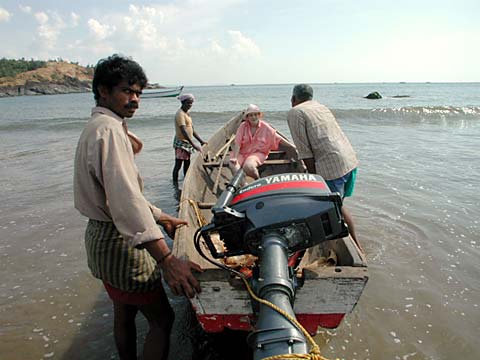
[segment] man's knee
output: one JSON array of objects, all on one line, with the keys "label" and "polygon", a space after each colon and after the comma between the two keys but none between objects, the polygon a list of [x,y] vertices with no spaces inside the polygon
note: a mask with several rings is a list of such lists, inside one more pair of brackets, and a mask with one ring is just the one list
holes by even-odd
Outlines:
[{"label": "man's knee", "polygon": [[166,312],[159,317],[148,319],[149,324],[151,328],[158,328],[164,330],[169,331],[172,329],[175,317],[174,311],[170,309],[168,312]]},{"label": "man's knee", "polygon": [[130,326],[135,323],[136,313],[137,315],[138,310],[135,306],[123,304],[118,302],[114,302],[114,321],[117,326]]},{"label": "man's knee", "polygon": [[154,327],[159,328],[171,330],[175,317],[175,313],[170,305],[164,306],[157,303],[153,304],[140,307],[140,310],[147,319],[149,323],[150,327]]}]

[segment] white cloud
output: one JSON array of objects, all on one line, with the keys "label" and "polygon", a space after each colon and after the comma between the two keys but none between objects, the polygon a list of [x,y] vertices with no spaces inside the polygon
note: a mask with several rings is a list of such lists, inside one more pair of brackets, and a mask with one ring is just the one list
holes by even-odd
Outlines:
[{"label": "white cloud", "polygon": [[29,14],[31,13],[32,9],[30,6],[27,6],[19,5],[19,9],[23,12]]},{"label": "white cloud", "polygon": [[130,5],[129,8],[129,13],[130,13],[136,16],[139,16],[147,18],[153,18],[157,16],[158,14],[160,17],[160,19],[163,23],[163,13],[155,8],[153,7],[145,6],[139,7],[134,5]]},{"label": "white cloud", "polygon": [[233,41],[232,49],[234,50],[236,54],[242,56],[242,55],[247,56],[260,56],[261,52],[259,47],[255,43],[253,40],[245,36],[239,31],[229,30],[228,32]]},{"label": "white cloud", "polygon": [[70,16],[71,20],[71,26],[74,27],[78,26],[80,18],[80,16],[74,12],[71,12]]},{"label": "white cloud", "polygon": [[9,21],[11,14],[5,9],[0,7],[0,22],[6,21],[5,22]]},{"label": "white cloud", "polygon": [[168,42],[167,38],[160,33],[159,28],[163,23],[165,16],[161,10],[153,7],[145,6],[139,7],[134,5],[130,5],[129,12],[132,16],[124,16],[123,19],[124,24],[129,36],[137,40],[144,49],[166,49]]},{"label": "white cloud", "polygon": [[215,40],[210,40],[210,50],[213,54],[220,55],[224,54],[225,53],[225,49]]},{"label": "white cloud", "polygon": [[98,40],[104,40],[115,32],[115,26],[100,23],[98,20],[94,19],[88,19],[88,24],[90,31],[97,41]]},{"label": "white cloud", "polygon": [[52,49],[56,46],[58,38],[62,30],[67,27],[66,23],[63,19],[58,13],[54,12],[49,12],[49,16],[44,12],[38,12],[34,15],[39,24],[37,31],[38,37],[40,41],[40,45],[45,47],[48,49]]},{"label": "white cloud", "polygon": [[176,50],[182,52],[186,50],[185,41],[184,39],[178,38],[174,41],[175,48],[178,49]]},{"label": "white cloud", "polygon": [[39,23],[39,24],[44,25],[48,22],[49,18],[47,14],[44,12],[37,12],[39,13],[35,13],[35,15],[34,15],[36,19]]}]

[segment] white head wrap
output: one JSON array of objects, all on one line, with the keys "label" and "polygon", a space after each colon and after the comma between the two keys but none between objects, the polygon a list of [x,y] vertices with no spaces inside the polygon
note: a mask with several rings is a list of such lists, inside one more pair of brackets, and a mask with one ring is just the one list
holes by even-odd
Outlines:
[{"label": "white head wrap", "polygon": [[182,94],[176,98],[182,102],[187,101],[185,100],[190,100],[195,101],[195,97],[191,94],[190,93],[186,94]]}]

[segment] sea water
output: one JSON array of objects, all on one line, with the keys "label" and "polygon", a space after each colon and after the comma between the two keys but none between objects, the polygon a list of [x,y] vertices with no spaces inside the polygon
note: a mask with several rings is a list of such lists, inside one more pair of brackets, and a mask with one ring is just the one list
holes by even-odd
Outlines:
[{"label": "sea water", "polygon": [[[315,338],[325,357],[349,359],[479,359],[478,335],[480,328],[480,194],[480,83],[448,84],[314,84],[315,99],[331,108],[356,151],[360,162],[355,193],[345,203],[354,215],[357,234],[367,256],[370,280],[355,309],[336,330],[321,329]],[[113,315],[110,302],[98,280],[93,279],[87,268],[83,238],[86,221],[73,207],[72,180],[73,158],[77,140],[94,104],[92,94],[0,98],[0,358],[10,360],[51,358],[60,359],[94,359],[117,358],[112,332]],[[137,161],[145,182],[145,194],[149,200],[169,213],[176,213],[178,204],[171,178],[174,156],[172,147],[174,115],[180,104],[175,98],[143,99],[137,113],[129,122],[129,128],[143,139],[145,146]],[[197,99],[191,111],[196,131],[206,140],[226,121],[251,103],[259,105],[269,122],[290,138],[285,116],[290,107],[291,85],[185,87],[184,92],[192,92]],[[177,316],[171,359],[207,358],[196,349],[201,336],[184,299],[169,295]],[[380,92],[384,99],[370,100],[362,98],[372,91]],[[143,337],[148,326],[139,317],[139,335]]]}]

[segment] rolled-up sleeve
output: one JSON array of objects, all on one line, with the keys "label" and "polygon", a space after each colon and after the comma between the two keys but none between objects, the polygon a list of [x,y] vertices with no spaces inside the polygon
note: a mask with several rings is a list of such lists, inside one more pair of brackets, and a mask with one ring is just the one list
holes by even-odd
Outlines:
[{"label": "rolled-up sleeve", "polygon": [[158,224],[158,222],[162,213],[162,210],[159,208],[158,208],[151,204],[149,204],[150,209],[155,220]]},{"label": "rolled-up sleeve", "polygon": [[97,166],[97,177],[105,190],[106,200],[113,222],[118,230],[133,248],[143,243],[164,238],[163,234],[156,223],[161,210],[150,204],[144,197],[139,180],[139,175],[133,157],[131,146],[122,129],[109,128],[96,144],[95,152],[99,154]]},{"label": "rolled-up sleeve", "polygon": [[305,159],[314,157],[310,144],[303,112],[293,109],[288,112],[287,120],[291,135],[294,143],[297,148],[298,153],[300,159]]}]

